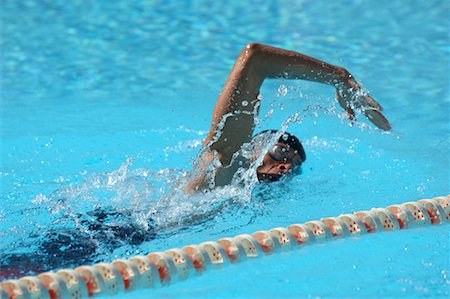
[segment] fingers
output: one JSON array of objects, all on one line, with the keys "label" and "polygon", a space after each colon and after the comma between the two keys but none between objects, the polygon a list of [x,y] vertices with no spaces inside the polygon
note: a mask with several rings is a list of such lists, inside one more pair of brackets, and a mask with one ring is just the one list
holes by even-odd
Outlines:
[{"label": "fingers", "polygon": [[[379,103],[370,96],[367,95],[363,97],[364,99],[364,103],[362,106],[360,102],[354,103],[354,106],[361,109],[369,120],[376,126],[381,129],[387,131],[391,129],[391,126],[389,122],[384,116],[384,115],[380,113],[383,109]],[[341,95],[337,89],[336,93],[336,97],[341,107],[347,112],[347,116],[352,122],[352,123],[356,120],[355,113],[346,97]]]},{"label": "fingers", "polygon": [[355,123],[356,119],[354,110],[350,108],[347,108],[346,110],[347,114],[347,118],[350,120],[350,124],[352,127]]},{"label": "fingers", "polygon": [[343,97],[347,98],[352,101],[354,106],[356,107],[369,108],[382,111],[383,109],[380,104],[369,95],[366,90],[361,87],[356,81],[352,81],[354,82],[351,82],[350,87],[344,91],[344,95],[346,92],[347,94],[348,95]]},{"label": "fingers", "polygon": [[383,111],[383,109],[381,105],[375,100],[370,96],[368,95],[367,94],[366,98],[368,105],[372,108],[379,110],[379,111]]},{"label": "fingers", "polygon": [[341,94],[340,94],[339,90],[336,90],[336,98],[340,106],[345,110],[347,110],[350,106],[349,104]]},{"label": "fingers", "polygon": [[374,125],[383,130],[387,131],[391,129],[391,126],[388,120],[377,110],[368,109],[364,111],[364,112],[366,116]]},{"label": "fingers", "polygon": [[354,110],[350,108],[347,108],[346,110],[348,119],[353,121],[354,120],[356,119]]},{"label": "fingers", "polygon": [[353,109],[349,107],[349,103],[346,101],[344,99],[339,93],[339,91],[336,91],[336,97],[340,105],[347,113],[347,118],[352,122],[350,122],[353,127],[355,121],[356,121],[355,113]]}]

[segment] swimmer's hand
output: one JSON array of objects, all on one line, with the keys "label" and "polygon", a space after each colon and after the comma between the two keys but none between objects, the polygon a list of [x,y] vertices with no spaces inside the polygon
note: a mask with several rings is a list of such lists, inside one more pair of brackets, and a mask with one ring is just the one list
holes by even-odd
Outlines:
[{"label": "swimmer's hand", "polygon": [[352,121],[355,117],[355,110],[365,114],[365,115],[374,125],[383,130],[387,131],[391,129],[391,126],[388,121],[381,112],[383,109],[380,104],[371,97],[356,81],[351,75],[348,75],[342,84],[338,84],[336,92],[336,97],[341,107],[346,110],[349,118]]}]

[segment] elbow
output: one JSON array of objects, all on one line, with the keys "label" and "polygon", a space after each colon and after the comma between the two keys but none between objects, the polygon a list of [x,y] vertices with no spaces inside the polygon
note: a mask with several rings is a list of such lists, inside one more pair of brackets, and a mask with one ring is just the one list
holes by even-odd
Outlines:
[{"label": "elbow", "polygon": [[249,67],[255,67],[259,64],[260,58],[264,56],[264,46],[265,45],[253,42],[248,44],[242,49],[242,50],[237,60],[243,63]]},{"label": "elbow", "polygon": [[254,51],[261,47],[263,45],[255,42],[250,42],[252,43],[248,43],[244,48],[244,49],[248,49],[249,50]]},{"label": "elbow", "polygon": [[248,44],[242,49],[242,53],[244,53],[248,56],[254,56],[262,50],[260,49],[264,46],[263,45],[258,43],[252,42]]},{"label": "elbow", "polygon": [[337,73],[339,78],[343,81],[348,80],[352,76],[345,68],[341,67],[336,67],[336,73]]}]

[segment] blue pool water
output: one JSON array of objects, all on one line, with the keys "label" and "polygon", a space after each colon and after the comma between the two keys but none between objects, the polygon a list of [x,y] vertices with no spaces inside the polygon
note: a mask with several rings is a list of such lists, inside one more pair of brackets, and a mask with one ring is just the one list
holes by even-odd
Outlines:
[{"label": "blue pool water", "polygon": [[[71,267],[193,244],[239,234],[408,201],[449,194],[449,4],[445,1],[255,1],[210,2],[206,1],[96,1],[31,1],[3,1],[1,5],[1,63],[0,268],[1,280],[61,267]],[[244,45],[253,41],[291,49],[347,68],[382,105],[393,127],[392,133],[382,133],[360,118],[356,126],[350,126],[335,103],[333,89],[308,82],[276,80],[265,82],[262,91],[264,99],[257,130],[280,127],[298,110],[303,121],[289,124],[288,130],[303,139],[307,155],[301,176],[269,186],[231,186],[203,195],[188,197],[179,192],[179,184],[187,174],[208,130],[215,101],[236,57]],[[136,298],[157,297],[259,298],[278,297],[449,297],[449,235],[447,225],[345,239],[315,245],[214,271],[168,288],[135,292]],[[70,248],[58,248],[59,256],[46,255],[53,237],[65,231],[76,232],[81,240],[91,240],[92,250],[85,256],[70,254]],[[105,229],[112,226],[129,227],[140,234],[133,236]],[[102,233],[96,232],[100,211],[117,213],[103,221]]]}]

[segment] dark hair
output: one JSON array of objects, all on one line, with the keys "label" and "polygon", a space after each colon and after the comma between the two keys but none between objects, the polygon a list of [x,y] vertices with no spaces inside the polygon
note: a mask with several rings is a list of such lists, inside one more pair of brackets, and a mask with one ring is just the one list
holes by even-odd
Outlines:
[{"label": "dark hair", "polygon": [[[306,159],[306,155],[303,147],[301,143],[298,138],[291,134],[287,132],[285,132],[279,137],[278,142],[286,145],[291,148],[299,154],[302,161],[302,164]],[[270,129],[272,130],[266,130],[259,132],[256,136],[266,133],[275,134],[279,132],[276,130]]]}]

